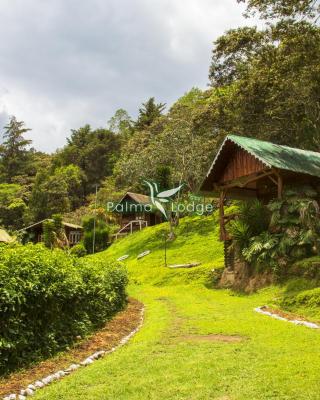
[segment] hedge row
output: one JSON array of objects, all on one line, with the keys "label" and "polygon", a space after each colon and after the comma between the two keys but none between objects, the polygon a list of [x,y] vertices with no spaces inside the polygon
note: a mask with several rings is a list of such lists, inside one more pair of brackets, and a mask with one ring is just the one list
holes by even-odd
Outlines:
[{"label": "hedge row", "polygon": [[0,375],[40,359],[50,356],[60,350],[67,348],[79,335],[83,337],[100,326],[116,312],[122,308],[126,301],[127,273],[119,264],[109,264],[99,261],[80,259],[70,256],[61,250],[50,250],[41,245],[30,245],[25,246],[19,245],[11,247],[0,246]]}]

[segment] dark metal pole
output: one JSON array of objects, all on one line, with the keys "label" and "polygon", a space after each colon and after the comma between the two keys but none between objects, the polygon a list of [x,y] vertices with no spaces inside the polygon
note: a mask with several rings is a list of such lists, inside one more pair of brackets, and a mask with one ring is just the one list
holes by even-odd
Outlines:
[{"label": "dark metal pole", "polygon": [[96,184],[95,197],[95,203],[94,214],[94,218],[93,235],[93,250],[92,252],[94,255],[95,251],[95,247],[96,231],[96,216],[97,200],[97,187],[98,187]]},{"label": "dark metal pole", "polygon": [[165,261],[165,267],[167,267],[167,235],[165,232],[164,237],[164,247],[165,253],[164,251]]}]

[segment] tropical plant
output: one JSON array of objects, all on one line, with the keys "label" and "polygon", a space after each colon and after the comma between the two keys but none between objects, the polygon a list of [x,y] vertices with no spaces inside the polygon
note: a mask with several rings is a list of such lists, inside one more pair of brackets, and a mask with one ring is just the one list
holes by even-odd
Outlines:
[{"label": "tropical plant", "polygon": [[231,221],[228,229],[233,239],[233,247],[236,251],[236,255],[241,258],[243,249],[247,248],[252,237],[258,235],[267,229],[269,224],[269,213],[266,207],[259,200],[255,199],[255,200],[239,203],[235,219]]},{"label": "tropical plant", "polygon": [[285,191],[283,199],[277,199],[273,200],[268,204],[268,208],[271,213],[269,229],[257,235],[253,235],[246,246],[242,248],[242,254],[247,261],[261,268],[271,268],[282,274],[291,262],[315,254],[319,254],[320,244],[320,210],[318,202],[315,200],[316,192],[312,189],[308,187],[302,187],[298,189],[290,188]]},{"label": "tropical plant", "polygon": [[64,248],[70,246],[63,227],[62,220],[62,216],[59,214],[54,214],[51,219],[48,219],[43,222],[43,229],[44,243],[46,247],[51,248]]}]

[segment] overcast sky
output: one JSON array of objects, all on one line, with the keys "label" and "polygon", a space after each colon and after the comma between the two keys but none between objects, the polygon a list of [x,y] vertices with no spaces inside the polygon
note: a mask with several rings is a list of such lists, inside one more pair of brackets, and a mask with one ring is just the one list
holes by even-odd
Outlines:
[{"label": "overcast sky", "polygon": [[153,95],[159,101],[171,104],[193,86],[206,88],[212,42],[226,30],[250,23],[242,17],[243,7],[234,0],[0,0],[0,128],[6,123],[9,115],[14,115],[33,130],[29,135],[37,149],[51,152],[65,144],[65,138],[70,135],[70,129],[89,123],[94,127],[106,126],[108,120],[118,108],[125,108],[134,118],[141,103]]}]

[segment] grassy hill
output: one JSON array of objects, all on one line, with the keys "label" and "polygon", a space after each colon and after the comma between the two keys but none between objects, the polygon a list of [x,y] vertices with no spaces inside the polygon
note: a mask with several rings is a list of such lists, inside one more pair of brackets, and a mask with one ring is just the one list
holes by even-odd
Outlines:
[{"label": "grassy hill", "polygon": [[[186,217],[181,220],[179,225],[176,230],[176,239],[171,242],[167,242],[167,259],[168,265],[175,264],[195,262],[201,262],[200,266],[189,269],[175,269],[165,268],[164,253],[164,234],[168,233],[169,227],[167,222],[153,227],[146,228],[141,231],[118,240],[107,250],[94,256],[106,260],[115,260],[124,255],[128,254],[129,256],[124,262],[128,269],[131,281],[131,283],[138,284],[167,285],[194,283],[209,283],[212,278],[212,269],[223,268],[223,246],[218,237],[219,233],[218,223],[216,217],[211,216],[209,217]],[[147,250],[151,250],[150,254],[138,260],[136,256]]]},{"label": "grassy hill", "polygon": [[[217,290],[203,286],[210,280],[211,269],[223,267],[223,248],[218,239],[218,227],[215,217],[199,218],[183,218],[178,228],[176,240],[168,245],[168,264],[195,262],[202,262],[201,266],[184,270],[174,270],[164,267],[164,250],[163,235],[168,228],[167,223],[146,229],[115,242],[107,251],[92,256],[107,261],[114,260],[128,253],[129,257],[125,262],[131,279],[129,294],[145,304],[145,314],[143,327],[127,345],[95,363],[36,393],[35,400],[70,400],[79,399],[134,400],[151,399],[202,400],[206,399],[221,400],[282,400],[298,400],[320,399],[319,391],[320,371],[318,367],[320,354],[320,337],[318,331],[280,321],[254,312],[254,308],[275,301],[280,295],[280,287],[269,287],[251,295],[245,295],[227,290]],[[150,249],[151,254],[139,260],[136,255]]]}]

